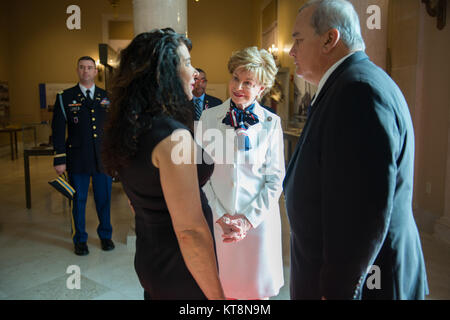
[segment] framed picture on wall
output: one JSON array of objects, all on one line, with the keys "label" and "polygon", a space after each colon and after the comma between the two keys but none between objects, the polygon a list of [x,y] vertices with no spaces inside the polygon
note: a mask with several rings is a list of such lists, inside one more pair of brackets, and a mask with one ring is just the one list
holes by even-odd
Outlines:
[{"label": "framed picture on wall", "polygon": [[317,89],[314,85],[312,85],[307,82],[302,78],[294,74],[294,117],[292,125],[295,126],[302,126],[306,120],[307,114],[307,110]]}]

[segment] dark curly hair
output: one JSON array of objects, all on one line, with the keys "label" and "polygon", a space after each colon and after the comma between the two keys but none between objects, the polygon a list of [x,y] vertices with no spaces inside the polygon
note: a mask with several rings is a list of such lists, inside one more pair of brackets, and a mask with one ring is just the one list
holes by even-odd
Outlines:
[{"label": "dark curly hair", "polygon": [[183,43],[191,51],[192,45],[189,39],[169,28],[165,29],[157,29],[137,35],[129,45],[120,52],[120,64],[113,77],[111,92],[111,111],[109,120],[105,128],[102,155],[103,164],[107,173],[112,176],[116,176],[117,171],[127,164],[128,160],[134,156],[138,149],[138,142],[140,135],[150,129],[153,117],[162,114],[170,116],[188,126],[192,128],[192,111],[188,103],[188,98],[185,93],[179,75],[180,60],[177,50]]}]

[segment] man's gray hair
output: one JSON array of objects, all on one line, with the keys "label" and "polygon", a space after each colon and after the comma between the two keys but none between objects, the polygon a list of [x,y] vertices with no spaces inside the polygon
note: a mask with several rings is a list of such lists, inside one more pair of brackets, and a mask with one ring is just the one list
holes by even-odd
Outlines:
[{"label": "man's gray hair", "polygon": [[315,6],[315,10],[312,15],[311,20],[311,25],[317,34],[321,35],[333,28],[337,29],[339,32],[343,43],[351,50],[365,50],[365,44],[361,34],[361,29],[358,15],[350,2],[345,0],[310,0],[305,5],[300,8],[299,13],[304,9],[311,6]]}]

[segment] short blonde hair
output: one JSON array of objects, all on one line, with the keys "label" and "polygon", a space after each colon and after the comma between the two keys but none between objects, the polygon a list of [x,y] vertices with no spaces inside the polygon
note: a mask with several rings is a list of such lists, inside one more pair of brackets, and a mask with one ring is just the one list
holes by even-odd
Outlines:
[{"label": "short blonde hair", "polygon": [[255,45],[233,53],[228,62],[228,69],[231,74],[238,68],[242,68],[253,73],[260,84],[266,88],[260,96],[264,96],[272,87],[274,84],[276,75],[278,71],[274,58],[267,50],[263,49],[259,50]]}]

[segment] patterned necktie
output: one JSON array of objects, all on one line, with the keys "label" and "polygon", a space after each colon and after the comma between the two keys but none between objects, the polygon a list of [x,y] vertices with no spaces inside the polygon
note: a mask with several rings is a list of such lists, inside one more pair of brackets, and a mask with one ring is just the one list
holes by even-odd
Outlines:
[{"label": "patterned necktie", "polygon": [[250,140],[246,131],[251,126],[260,122],[257,115],[253,113],[255,103],[243,110],[237,108],[233,101],[231,101],[230,109],[227,113],[225,117],[222,121],[223,124],[229,125],[235,128],[238,139],[238,149],[247,151],[251,149]]},{"label": "patterned necktie", "polygon": [[194,98],[194,107],[195,115],[194,120],[197,121],[200,119],[201,115],[203,110],[202,111],[203,107],[202,104],[201,99],[197,98]]}]

